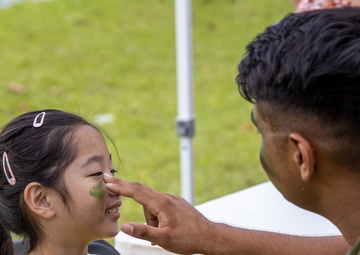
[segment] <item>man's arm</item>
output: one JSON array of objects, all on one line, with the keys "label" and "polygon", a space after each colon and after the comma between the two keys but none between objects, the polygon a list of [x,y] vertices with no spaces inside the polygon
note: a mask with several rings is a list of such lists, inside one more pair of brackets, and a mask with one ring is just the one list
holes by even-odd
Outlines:
[{"label": "man's arm", "polygon": [[223,224],[216,224],[218,229],[217,232],[209,231],[214,236],[213,247],[210,249],[205,249],[204,254],[223,255],[227,254],[236,255],[242,254],[261,255],[309,255],[338,254],[345,255],[350,247],[342,236],[322,237],[313,237],[295,236],[263,231],[252,230],[233,227]]},{"label": "man's arm", "polygon": [[123,232],[137,238],[147,240],[172,252],[183,254],[191,254],[198,253],[210,255],[231,255],[252,254],[271,255],[275,254],[280,255],[291,255],[340,254],[344,255],[349,248],[349,246],[341,236],[333,237],[308,237],[294,236],[262,231],[258,231],[232,227],[225,224],[211,222],[189,203],[180,197],[159,192],[139,183],[129,182],[117,179],[107,174],[104,178],[107,187],[109,191],[117,194],[132,198],[143,206],[147,225],[133,222],[124,223],[121,228]]}]

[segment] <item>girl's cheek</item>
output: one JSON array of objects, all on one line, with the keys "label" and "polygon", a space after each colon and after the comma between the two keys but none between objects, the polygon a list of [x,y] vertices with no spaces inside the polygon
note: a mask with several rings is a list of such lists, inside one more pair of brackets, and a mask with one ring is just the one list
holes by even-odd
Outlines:
[{"label": "girl's cheek", "polygon": [[91,196],[98,200],[100,200],[104,198],[107,191],[106,190],[105,184],[103,180],[101,179],[99,183],[91,188],[90,193]]}]

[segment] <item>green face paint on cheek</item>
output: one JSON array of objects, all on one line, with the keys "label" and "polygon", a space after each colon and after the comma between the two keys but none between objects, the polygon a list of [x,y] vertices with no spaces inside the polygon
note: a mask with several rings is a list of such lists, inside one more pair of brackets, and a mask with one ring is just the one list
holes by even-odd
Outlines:
[{"label": "green face paint on cheek", "polygon": [[103,180],[101,180],[98,184],[91,188],[90,193],[90,195],[97,199],[98,200],[100,200],[104,198],[106,191],[105,184]]}]

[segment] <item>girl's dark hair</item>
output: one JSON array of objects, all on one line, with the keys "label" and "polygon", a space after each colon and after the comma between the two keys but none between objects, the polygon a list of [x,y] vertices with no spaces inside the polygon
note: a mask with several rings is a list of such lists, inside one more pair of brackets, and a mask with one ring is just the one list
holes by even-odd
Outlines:
[{"label": "girl's dark hair", "polygon": [[[62,181],[62,177],[67,166],[74,160],[77,155],[76,144],[74,137],[75,132],[80,125],[88,125],[98,129],[83,118],[77,115],[57,110],[48,109],[40,111],[28,112],[17,117],[4,126],[0,133],[0,214],[0,238],[1,242],[0,247],[0,254],[13,254],[12,242],[9,231],[10,231],[28,240],[30,244],[30,250],[34,248],[39,242],[42,236],[42,232],[39,226],[30,215],[23,198],[23,193],[27,185],[31,182],[37,182],[46,187],[52,188],[58,192],[63,200],[64,204],[69,200],[69,195],[65,186]],[[4,152],[6,152],[11,169],[16,179],[16,184],[12,185],[7,181],[3,167],[3,158]],[[44,123],[39,127],[34,127],[33,124],[35,117],[42,112],[45,112]],[[8,169],[4,169],[8,174]]]}]

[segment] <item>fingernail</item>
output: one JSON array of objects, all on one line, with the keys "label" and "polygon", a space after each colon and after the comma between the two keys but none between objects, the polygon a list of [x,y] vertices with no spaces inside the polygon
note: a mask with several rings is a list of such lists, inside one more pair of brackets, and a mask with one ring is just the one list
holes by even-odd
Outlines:
[{"label": "fingernail", "polygon": [[126,234],[133,235],[134,233],[134,228],[131,224],[125,223],[122,225],[122,228],[123,232],[128,233]]}]

